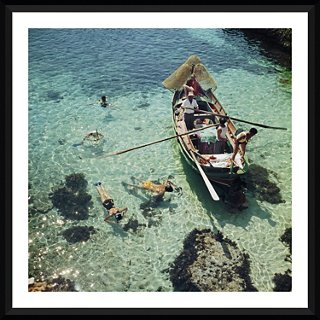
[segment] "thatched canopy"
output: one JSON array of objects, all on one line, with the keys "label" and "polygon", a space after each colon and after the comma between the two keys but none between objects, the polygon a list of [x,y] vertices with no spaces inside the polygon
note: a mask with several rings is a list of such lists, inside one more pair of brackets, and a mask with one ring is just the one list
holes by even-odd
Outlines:
[{"label": "thatched canopy", "polygon": [[161,83],[168,89],[181,90],[183,85],[190,79],[191,75],[195,75],[196,79],[200,84],[203,89],[206,90],[211,89],[213,92],[217,87],[217,83],[210,74],[202,63],[199,57],[195,55],[191,55],[190,57],[167,78]]}]

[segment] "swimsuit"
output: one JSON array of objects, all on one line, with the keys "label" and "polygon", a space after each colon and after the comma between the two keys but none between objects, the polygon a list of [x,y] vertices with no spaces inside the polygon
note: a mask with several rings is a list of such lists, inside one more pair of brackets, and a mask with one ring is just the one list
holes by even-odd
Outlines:
[{"label": "swimsuit", "polygon": [[103,202],[103,206],[108,210],[110,210],[113,206],[114,208],[114,203],[113,199],[108,199]]},{"label": "swimsuit", "polygon": [[143,187],[147,189],[151,188],[152,184],[152,182],[150,181],[147,181],[143,182]]},{"label": "swimsuit", "polygon": [[241,134],[242,132],[237,136],[237,139],[239,139],[239,135],[241,135],[240,141],[237,142],[240,144],[246,144],[248,142],[246,134]]}]

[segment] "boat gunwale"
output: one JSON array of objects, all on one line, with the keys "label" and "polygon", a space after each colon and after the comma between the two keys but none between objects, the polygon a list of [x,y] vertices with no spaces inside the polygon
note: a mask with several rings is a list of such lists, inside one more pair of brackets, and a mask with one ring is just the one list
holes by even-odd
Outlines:
[{"label": "boat gunwale", "polygon": [[[214,168],[201,164],[202,168],[212,182],[227,184],[225,181],[230,181],[230,183],[239,177],[239,175],[245,174],[248,171],[237,166],[227,167],[223,168],[219,167]],[[195,171],[199,172],[190,153],[191,148],[188,148],[184,140],[185,137],[189,137],[188,135],[181,137],[180,134],[188,131],[181,132],[178,128],[178,123],[177,118],[175,112],[181,105],[183,101],[181,98],[183,91],[181,90],[175,90],[173,95],[172,102],[172,117],[174,125],[174,128],[180,148],[183,152],[186,159],[192,166]],[[206,96],[200,95],[195,97],[197,102],[201,101],[206,102],[212,113],[219,114],[223,116],[227,116],[227,114],[221,103],[218,100],[211,90],[205,90]],[[227,124],[228,130],[227,136],[228,140],[231,144],[232,148],[234,148],[234,143],[233,139],[236,131],[236,127],[230,118]],[[185,123],[183,119],[181,119],[182,122]],[[191,142],[192,146],[194,144]]]}]

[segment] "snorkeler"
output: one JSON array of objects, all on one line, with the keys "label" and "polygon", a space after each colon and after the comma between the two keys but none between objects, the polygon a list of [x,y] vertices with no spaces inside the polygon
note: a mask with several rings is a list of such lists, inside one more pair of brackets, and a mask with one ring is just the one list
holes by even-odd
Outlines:
[{"label": "snorkeler", "polygon": [[[156,200],[162,200],[165,193],[166,192],[173,192],[174,190],[173,186],[175,186],[170,180],[166,179],[162,184],[157,184],[153,182],[148,180],[144,181],[140,181],[139,185],[125,183],[126,185],[145,190],[150,191]],[[131,177],[135,180],[137,178]]]},{"label": "snorkeler", "polygon": [[94,131],[92,131],[86,134],[86,135],[83,139],[82,144],[85,140],[86,141],[96,142],[100,140],[105,136],[103,134],[97,131],[97,129]]},{"label": "snorkeler", "polygon": [[108,97],[106,96],[102,96],[98,101],[100,104],[100,106],[106,108],[108,105],[109,107],[109,104],[107,100]]},{"label": "snorkeler", "polygon": [[99,182],[95,184],[101,199],[101,201],[104,207],[108,212],[108,216],[103,220],[107,222],[113,215],[118,223],[123,217],[125,212],[127,212],[128,208],[118,208],[114,206],[114,202],[113,200],[108,194],[101,182]]}]

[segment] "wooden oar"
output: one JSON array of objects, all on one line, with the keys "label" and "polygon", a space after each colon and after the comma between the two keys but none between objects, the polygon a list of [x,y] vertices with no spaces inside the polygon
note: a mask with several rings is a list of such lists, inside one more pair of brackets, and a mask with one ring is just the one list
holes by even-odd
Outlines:
[{"label": "wooden oar", "polygon": [[193,151],[194,153],[207,162],[208,162],[209,165],[213,168],[215,167],[211,164],[210,160],[209,160],[203,156],[199,153],[195,151]]},{"label": "wooden oar", "polygon": [[202,113],[204,113],[220,117],[228,118],[233,120],[250,124],[258,126],[265,128],[276,129],[283,130],[287,130],[287,128],[281,127],[275,127],[262,124],[252,122],[236,118],[228,116],[229,115],[225,115],[217,114],[212,112],[201,110]]},{"label": "wooden oar", "polygon": [[191,150],[191,155],[203,179],[211,196],[213,200],[218,201],[219,201],[219,197],[218,195],[214,189],[211,183],[203,170],[201,166],[197,160],[195,156],[195,154],[193,150]]},{"label": "wooden oar", "polygon": [[180,136],[189,135],[199,131],[204,130],[209,128],[218,126],[218,124],[213,124],[205,127],[196,129],[180,134],[178,134],[165,138],[155,141],[144,144],[134,147],[123,150],[116,152],[111,153],[100,157],[98,158],[104,157],[108,157],[110,156],[122,154],[127,152],[141,148],[158,143],[166,141],[171,139],[176,138]]}]

